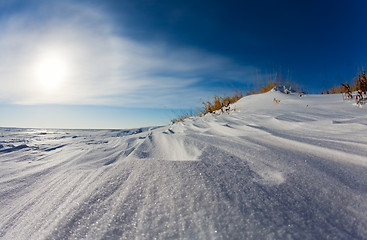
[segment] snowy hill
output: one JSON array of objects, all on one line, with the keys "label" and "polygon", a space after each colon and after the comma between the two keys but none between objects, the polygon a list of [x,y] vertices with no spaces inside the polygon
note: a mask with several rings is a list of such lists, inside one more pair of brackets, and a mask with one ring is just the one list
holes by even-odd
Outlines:
[{"label": "snowy hill", "polygon": [[285,94],[278,91],[272,91],[267,93],[245,97],[233,106],[236,110],[230,114],[208,115],[168,126],[125,130],[66,130],[14,129],[0,128],[0,239],[195,239],[367,239],[367,108],[359,108],[350,101],[343,101],[342,95],[307,95]]}]

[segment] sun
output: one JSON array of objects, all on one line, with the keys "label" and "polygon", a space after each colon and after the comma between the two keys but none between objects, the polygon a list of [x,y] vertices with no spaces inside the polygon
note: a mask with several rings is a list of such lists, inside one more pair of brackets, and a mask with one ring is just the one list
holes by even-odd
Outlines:
[{"label": "sun", "polygon": [[61,54],[55,53],[48,53],[41,56],[35,68],[36,80],[39,85],[46,90],[54,90],[60,87],[66,79],[68,71],[67,66],[65,59]]}]

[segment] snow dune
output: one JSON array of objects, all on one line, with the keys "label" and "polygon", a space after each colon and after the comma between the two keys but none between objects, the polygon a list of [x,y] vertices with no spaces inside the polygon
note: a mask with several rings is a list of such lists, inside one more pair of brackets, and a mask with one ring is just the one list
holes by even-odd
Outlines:
[{"label": "snow dune", "polygon": [[[123,130],[68,130],[0,128],[0,239],[218,239],[367,239],[367,109],[355,106],[352,101],[343,101],[341,95],[296,95],[272,91],[267,93],[245,97],[235,104],[236,111],[230,114],[208,115],[168,126]],[[277,105],[273,99],[281,100]]]}]

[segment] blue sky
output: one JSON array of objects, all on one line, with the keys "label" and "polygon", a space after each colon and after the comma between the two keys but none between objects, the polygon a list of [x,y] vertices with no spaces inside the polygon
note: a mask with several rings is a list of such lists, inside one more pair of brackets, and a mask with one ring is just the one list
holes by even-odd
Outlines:
[{"label": "blue sky", "polygon": [[36,1],[0,0],[0,126],[9,127],[106,128],[125,128],[165,124],[183,109],[197,109],[202,101],[216,94],[229,93],[233,87],[249,90],[265,83],[273,73],[281,72],[309,92],[316,93],[351,79],[358,73],[358,69],[367,66],[367,49],[365,45],[367,24],[366,17],[367,1],[155,1],[151,0],[123,1]]}]

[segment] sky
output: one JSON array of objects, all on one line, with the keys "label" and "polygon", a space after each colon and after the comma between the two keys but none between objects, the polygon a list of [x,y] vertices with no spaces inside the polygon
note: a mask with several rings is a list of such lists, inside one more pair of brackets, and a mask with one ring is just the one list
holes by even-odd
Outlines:
[{"label": "sky", "polygon": [[317,93],[346,81],[350,81],[367,65],[366,28],[367,1],[356,1],[283,1],[258,0],[254,1],[207,1],[187,0],[183,1],[125,0],[113,1],[81,0],[77,1],[11,0],[0,0],[0,127],[79,128],[129,128],[167,124],[180,113],[191,109],[195,111],[201,103],[216,94],[229,94],[233,88],[240,88],[245,92],[265,84],[275,74],[280,74],[310,93]]}]

